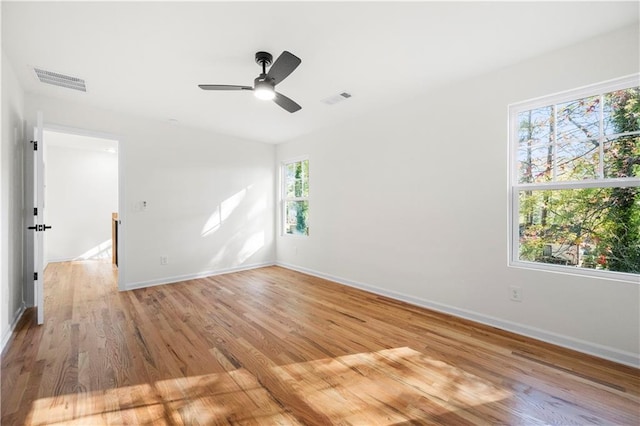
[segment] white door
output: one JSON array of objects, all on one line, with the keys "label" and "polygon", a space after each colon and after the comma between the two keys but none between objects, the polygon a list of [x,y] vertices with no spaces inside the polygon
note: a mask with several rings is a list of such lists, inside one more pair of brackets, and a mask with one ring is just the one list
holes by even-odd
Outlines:
[{"label": "white door", "polygon": [[[27,222],[29,231],[32,235],[33,240],[32,244],[27,244],[27,262],[33,261],[33,276],[27,276],[27,279],[33,279],[33,304],[37,310],[37,318],[38,324],[44,324],[44,273],[44,232],[51,227],[44,224],[44,167],[43,144],[43,113],[38,112],[36,126],[33,131],[33,138],[28,144],[27,149],[32,152],[32,158],[27,158],[27,173],[32,173],[26,187],[26,200],[33,199],[33,214],[28,207],[28,215],[33,219]],[[28,150],[25,156],[30,157]],[[26,268],[29,273],[31,268]]]}]

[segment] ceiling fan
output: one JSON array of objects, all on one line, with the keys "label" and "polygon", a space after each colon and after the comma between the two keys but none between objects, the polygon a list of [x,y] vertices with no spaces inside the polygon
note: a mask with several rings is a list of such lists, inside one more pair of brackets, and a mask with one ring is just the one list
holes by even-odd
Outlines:
[{"label": "ceiling fan", "polygon": [[203,84],[198,86],[204,90],[216,90],[220,91],[237,90],[244,90],[253,91],[255,96],[260,99],[267,100],[272,100],[282,108],[291,113],[301,110],[301,106],[286,96],[275,91],[275,86],[280,83],[296,69],[301,62],[299,58],[285,50],[275,61],[267,73],[266,68],[272,64],[273,57],[270,53],[261,51],[255,54],[255,60],[262,68],[262,72],[254,81],[254,86],[228,85],[217,85]]}]

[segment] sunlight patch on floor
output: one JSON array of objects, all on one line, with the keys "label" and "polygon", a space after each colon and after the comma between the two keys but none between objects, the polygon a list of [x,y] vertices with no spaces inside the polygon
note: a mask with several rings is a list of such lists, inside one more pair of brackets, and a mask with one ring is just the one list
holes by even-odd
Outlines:
[{"label": "sunlight patch on floor", "polygon": [[39,399],[33,403],[28,424],[37,425],[79,425],[128,424],[171,425],[212,424],[229,420],[233,422],[258,422],[266,424],[297,424],[296,420],[283,410],[249,372],[242,368],[231,372],[162,380],[149,384],[143,384],[83,393],[64,395]]},{"label": "sunlight patch on floor", "polygon": [[356,354],[282,366],[275,369],[280,378],[292,387],[300,398],[304,400],[314,409],[326,415],[333,421],[342,421],[348,424],[389,425],[423,419],[438,420],[448,419],[454,422],[474,421],[479,420],[465,412],[466,408],[494,402],[510,397],[510,393],[503,390],[483,379],[442,361],[432,359],[421,353],[406,347],[402,347],[374,352]]},{"label": "sunlight patch on floor", "polygon": [[[270,368],[276,378],[277,386],[296,396],[321,418],[330,419],[332,423],[359,425],[390,425],[416,421],[425,421],[437,423],[477,423],[483,420],[469,411],[469,407],[483,405],[509,398],[512,394],[483,379],[442,361],[433,359],[408,347],[398,348],[290,364]],[[282,424],[300,424],[292,412],[287,412],[248,370],[242,368],[231,372],[160,380],[153,383],[43,398],[34,402],[26,423],[39,426],[50,425],[148,424],[163,425],[235,423]]]}]

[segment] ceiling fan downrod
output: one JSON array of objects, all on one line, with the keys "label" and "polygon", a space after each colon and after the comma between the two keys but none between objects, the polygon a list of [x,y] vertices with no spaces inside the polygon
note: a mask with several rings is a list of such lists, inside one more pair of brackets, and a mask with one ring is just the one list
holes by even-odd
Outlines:
[{"label": "ceiling fan downrod", "polygon": [[267,52],[260,51],[255,54],[255,60],[258,64],[262,66],[262,74],[266,74],[266,67],[271,65],[272,63],[273,58],[271,54]]}]

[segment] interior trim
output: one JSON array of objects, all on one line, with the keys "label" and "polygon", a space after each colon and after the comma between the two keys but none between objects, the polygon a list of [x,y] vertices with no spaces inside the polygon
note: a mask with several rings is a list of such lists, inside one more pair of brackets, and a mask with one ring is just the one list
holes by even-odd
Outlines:
[{"label": "interior trim", "polygon": [[25,303],[23,302],[20,307],[15,313],[9,328],[8,329],[0,342],[0,353],[4,354],[5,349],[9,347],[8,343],[12,340],[13,334],[17,324],[21,318],[26,309]]},{"label": "interior trim", "polygon": [[126,284],[125,290],[134,290],[153,286],[177,283],[190,280],[231,273],[271,266],[275,266],[275,262],[265,262],[246,265],[209,271],[205,271],[191,274],[169,277],[165,277],[151,280],[129,283]]},{"label": "interior trim", "polygon": [[419,298],[402,293],[393,291],[328,274],[284,262],[276,262],[276,265],[289,269],[332,281],[345,285],[388,297],[417,306],[452,315],[542,341],[636,368],[640,368],[640,357],[634,353],[623,351],[613,348],[555,333],[529,326],[463,309]]}]

